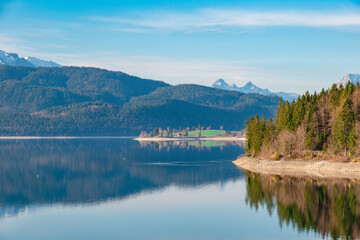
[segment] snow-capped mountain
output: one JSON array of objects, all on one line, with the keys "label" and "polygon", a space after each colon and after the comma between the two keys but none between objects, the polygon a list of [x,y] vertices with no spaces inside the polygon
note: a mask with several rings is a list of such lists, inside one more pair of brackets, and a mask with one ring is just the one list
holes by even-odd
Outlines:
[{"label": "snow-capped mountain", "polygon": [[342,78],[342,79],[337,82],[338,87],[339,86],[342,85],[344,86],[350,81],[355,84],[358,82],[360,82],[360,74],[348,74],[346,75]]},{"label": "snow-capped mountain", "polygon": [[46,61],[33,57],[20,58],[17,53],[10,53],[0,50],[0,65],[13,66],[18,66],[37,67],[60,67],[62,66],[58,64],[51,61]]},{"label": "snow-capped mountain", "polygon": [[267,89],[263,89],[258,87],[251,82],[246,83],[243,87],[239,87],[234,84],[230,85],[226,83],[223,79],[219,79],[213,83],[211,87],[225,90],[229,90],[238,91],[244,93],[255,93],[265,95],[275,95],[281,97],[286,101],[290,101],[290,102],[299,97],[299,94],[295,93],[275,92],[271,92],[271,91]]},{"label": "snow-capped mountain", "polygon": [[26,60],[32,64],[37,67],[60,67],[62,66],[54,62],[50,61],[46,61],[33,57],[26,57],[25,60]]},{"label": "snow-capped mountain", "polygon": [[[273,94],[267,89],[264,89],[260,88],[255,85],[250,81],[247,83],[242,87],[238,87],[238,91],[246,93],[256,93],[265,95],[269,95]],[[235,83],[234,85],[236,86]]]},{"label": "snow-capped mountain", "polygon": [[228,84],[222,79],[219,79],[217,80],[213,83],[211,87],[225,90],[233,90],[233,86],[231,86]]}]

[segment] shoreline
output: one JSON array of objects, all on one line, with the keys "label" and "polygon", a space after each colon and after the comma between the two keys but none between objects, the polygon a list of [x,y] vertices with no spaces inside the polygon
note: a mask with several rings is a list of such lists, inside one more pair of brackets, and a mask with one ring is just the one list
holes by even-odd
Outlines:
[{"label": "shoreline", "polygon": [[134,140],[141,141],[156,142],[175,141],[245,141],[245,138],[231,137],[202,137],[186,138],[182,137],[166,138],[143,138],[139,137],[134,139]]},{"label": "shoreline", "polygon": [[134,139],[137,137],[135,136],[0,136],[0,140],[27,140],[46,139]]},{"label": "shoreline", "polygon": [[246,157],[242,157],[232,162],[237,166],[245,170],[252,172],[269,175],[277,175],[303,177],[335,178],[341,178],[360,179],[360,163],[349,162],[345,163],[338,162],[310,160],[280,160],[280,161]]}]

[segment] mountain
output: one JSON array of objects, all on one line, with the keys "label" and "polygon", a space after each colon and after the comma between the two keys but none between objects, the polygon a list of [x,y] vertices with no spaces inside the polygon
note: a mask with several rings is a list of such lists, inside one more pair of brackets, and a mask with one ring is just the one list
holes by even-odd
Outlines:
[{"label": "mountain", "polygon": [[33,57],[20,58],[17,53],[10,53],[0,50],[0,67],[1,65],[10,66],[16,66],[35,67],[60,67],[62,66],[58,64],[51,61],[46,61]]},{"label": "mountain", "polygon": [[348,82],[351,82],[355,84],[358,82],[360,82],[360,74],[349,74],[345,75],[342,79],[337,82],[338,87],[339,86],[341,85],[345,86]]},{"label": "mountain", "polygon": [[234,89],[238,88],[238,91],[245,93],[256,93],[264,95],[275,95],[267,89],[264,89],[260,88],[255,85],[250,81],[249,81],[242,87],[238,87],[234,84],[232,85]]},{"label": "mountain", "polygon": [[[143,79],[120,72],[116,72],[95,68],[74,67],[50,68],[41,68],[19,67],[0,66],[0,100],[0,109],[7,107],[10,109],[19,109],[30,112],[31,110],[20,106],[32,104],[38,110],[48,107],[88,101],[101,101],[113,104],[121,105],[128,101],[133,97],[147,94],[160,87],[169,86],[168,84],[158,81]],[[43,100],[44,104],[40,104]]]},{"label": "mountain", "polygon": [[234,84],[230,85],[226,83],[223,79],[217,79],[210,87],[225,90],[229,90],[236,91],[244,93],[255,93],[264,95],[269,96],[277,96],[281,97],[286,101],[292,102],[292,101],[296,99],[301,95],[294,93],[276,92],[272,92],[269,90],[260,88],[255,85],[250,81],[243,86],[244,87],[239,87]]},{"label": "mountain", "polygon": [[258,94],[246,94],[234,91],[229,91],[213,88],[192,84],[182,84],[182,85],[162,87],[149,94],[142,96],[132,98],[129,103],[135,105],[145,102],[155,101],[168,99],[184,101],[190,103],[214,108],[231,110],[239,112],[244,115],[254,115],[258,113],[264,114],[267,117],[272,117],[276,111],[279,98],[275,96],[266,96]]},{"label": "mountain", "polygon": [[222,126],[229,130],[240,130],[244,128],[244,121],[250,115],[259,114],[274,118],[278,102],[278,97],[258,94],[247,94],[190,84],[173,86],[160,81],[144,79],[124,73],[95,68],[81,67],[44,67],[0,66],[0,135],[123,135],[138,135],[142,130],[149,131],[156,127],[167,128],[174,128],[198,126],[198,125],[215,128]]},{"label": "mountain", "polygon": [[46,61],[33,57],[25,57],[25,61],[26,60],[32,64],[33,66],[38,67],[60,67],[62,66],[54,62],[50,61]]},{"label": "mountain", "polygon": [[211,87],[214,88],[216,88],[224,90],[233,90],[231,86],[228,84],[222,79],[219,79],[217,80],[213,83]]}]

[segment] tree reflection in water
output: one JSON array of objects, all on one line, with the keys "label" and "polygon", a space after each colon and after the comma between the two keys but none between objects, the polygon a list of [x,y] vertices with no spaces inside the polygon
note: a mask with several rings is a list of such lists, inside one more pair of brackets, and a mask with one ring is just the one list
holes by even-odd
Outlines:
[{"label": "tree reflection in water", "polygon": [[290,224],[301,232],[306,232],[313,230],[325,237],[330,237],[333,239],[356,239],[360,238],[360,182],[356,182],[349,180],[333,180],[272,176],[246,172],[246,203],[252,208],[258,209],[261,206],[267,208],[270,215],[276,210],[280,221],[280,226]]},{"label": "tree reflection in water", "polygon": [[19,211],[36,206],[59,204],[64,205],[95,204],[112,199],[123,199],[146,191],[148,192],[161,189],[173,185],[186,187],[196,186],[237,179],[243,175],[231,162],[244,150],[235,143],[218,143],[214,146],[208,143],[165,143],[152,143],[144,144],[131,140],[101,139],[74,139],[72,140],[32,140],[0,141],[0,219],[5,215],[17,215]]}]

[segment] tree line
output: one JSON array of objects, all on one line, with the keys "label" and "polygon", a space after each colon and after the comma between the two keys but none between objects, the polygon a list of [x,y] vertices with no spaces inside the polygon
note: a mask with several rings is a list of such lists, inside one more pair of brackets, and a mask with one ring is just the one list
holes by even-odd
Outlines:
[{"label": "tree line", "polygon": [[327,90],[323,90],[319,93],[310,94],[307,92],[296,100],[290,103],[280,99],[275,121],[271,119],[266,120],[265,117],[252,116],[245,122],[247,133],[247,141],[245,150],[248,156],[260,156],[271,157],[275,159],[284,158],[313,157],[322,158],[330,155],[347,156],[356,156],[360,154],[360,151],[355,147],[359,145],[360,123],[360,85],[349,82],[346,86],[333,84],[331,88]]},{"label": "tree line", "polygon": [[[151,131],[156,127],[176,129],[200,124],[206,128],[210,125],[215,129],[219,129],[223,125],[225,129],[234,130],[240,130],[244,128],[243,122],[252,114],[261,113],[268,117],[274,117],[276,111],[278,98],[274,96],[265,96],[258,94],[246,94],[191,84],[172,86],[163,82],[140,78],[123,73],[94,68],[81,67],[41,68],[0,66],[0,135],[129,135],[133,136],[139,135],[141,131]],[[162,135],[172,134],[168,131]]]},{"label": "tree line", "polygon": [[[168,127],[166,128],[156,127],[151,131],[149,132],[145,131],[141,131],[140,136],[145,138],[152,137],[164,138],[181,137],[203,137],[202,133],[206,130],[212,130],[211,125],[210,125],[206,127],[199,124],[196,128],[196,126],[188,127],[179,127],[179,129],[172,128]],[[231,132],[227,130],[224,130],[224,126],[220,126],[219,130],[221,131],[215,135],[220,136],[233,136],[235,131]],[[189,132],[193,134],[190,136]]]}]

